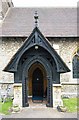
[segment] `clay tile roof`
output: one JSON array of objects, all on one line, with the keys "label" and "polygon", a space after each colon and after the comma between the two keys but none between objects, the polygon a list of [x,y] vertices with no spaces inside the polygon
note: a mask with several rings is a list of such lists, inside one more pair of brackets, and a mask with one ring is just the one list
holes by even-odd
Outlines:
[{"label": "clay tile roof", "polygon": [[39,19],[39,28],[41,32],[42,32],[45,37],[58,37],[58,36],[62,37],[66,37],[77,36],[77,8],[16,8],[14,7],[10,9],[7,14],[4,20],[3,19],[2,30],[2,36],[18,36],[16,37],[20,36],[22,37],[27,36],[31,33],[34,27],[34,15],[35,11],[38,11]]}]

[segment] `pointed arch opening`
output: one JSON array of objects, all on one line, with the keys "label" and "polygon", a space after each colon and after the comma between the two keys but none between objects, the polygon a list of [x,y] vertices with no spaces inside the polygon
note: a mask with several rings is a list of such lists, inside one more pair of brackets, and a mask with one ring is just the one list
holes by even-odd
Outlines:
[{"label": "pointed arch opening", "polygon": [[28,71],[28,95],[29,101],[36,102],[45,102],[46,104],[47,96],[47,76],[46,78],[47,74],[46,71],[43,65],[37,62],[32,65],[31,66]]},{"label": "pointed arch opening", "polygon": [[73,75],[74,80],[75,79],[79,78],[79,56],[77,55],[76,54],[73,58],[72,63]]}]

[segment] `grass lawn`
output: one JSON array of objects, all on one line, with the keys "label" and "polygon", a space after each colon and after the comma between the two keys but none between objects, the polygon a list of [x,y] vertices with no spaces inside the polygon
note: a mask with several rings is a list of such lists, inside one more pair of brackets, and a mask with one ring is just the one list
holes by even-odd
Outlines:
[{"label": "grass lawn", "polygon": [[79,113],[79,98],[74,98],[66,99],[68,98],[63,98],[63,103],[65,107],[66,107],[68,112],[77,112],[78,111]]},{"label": "grass lawn", "polygon": [[[79,98],[74,98],[66,99],[68,98],[63,98],[63,103],[66,108],[67,108],[67,112],[77,112],[78,111],[79,113]],[[9,110],[12,106],[12,100],[8,100],[8,101],[4,103],[0,102],[0,113],[8,115],[6,114],[10,114]]]},{"label": "grass lawn", "polygon": [[12,104],[12,100],[7,100],[9,101],[4,102],[6,103],[0,102],[0,113],[5,114],[9,114],[9,109],[11,108]]}]

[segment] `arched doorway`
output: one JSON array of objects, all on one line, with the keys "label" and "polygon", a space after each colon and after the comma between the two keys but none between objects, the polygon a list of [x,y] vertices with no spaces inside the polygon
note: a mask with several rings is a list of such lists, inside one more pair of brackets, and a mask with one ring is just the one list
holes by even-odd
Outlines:
[{"label": "arched doorway", "polygon": [[47,77],[46,72],[46,70],[45,70],[43,65],[39,63],[34,63],[36,64],[33,64],[30,68],[28,72],[28,78],[29,76],[28,80],[29,78],[28,83],[28,95],[30,99],[31,97],[32,101],[33,102],[46,102],[47,96],[47,80],[46,75]]},{"label": "arched doorway", "polygon": [[42,71],[38,68],[36,68],[33,73],[32,78],[32,99],[33,101],[38,100],[42,100],[43,102],[43,76]]},{"label": "arched doorway", "polygon": [[[45,77],[47,81],[47,102],[46,106],[48,107],[52,107],[53,106],[52,95],[52,75],[50,62],[49,65],[47,59],[46,61],[43,57],[37,56],[35,56],[33,57],[24,63],[23,67],[22,76],[22,94],[23,92],[22,96],[23,94],[22,98],[23,102],[21,103],[23,103],[23,107],[28,107],[29,106],[28,95],[28,90],[29,92],[28,87],[30,77],[32,81],[32,77],[31,76],[29,77],[29,73],[33,72],[32,73],[34,72],[32,71],[36,69],[35,68],[34,66],[32,70],[32,66],[35,65],[36,67],[39,66],[42,71],[45,72],[46,70],[46,76]],[[31,67],[31,72],[29,72],[29,71]],[[45,75],[44,72],[43,74]],[[30,76],[31,75],[33,74],[30,74]]]}]

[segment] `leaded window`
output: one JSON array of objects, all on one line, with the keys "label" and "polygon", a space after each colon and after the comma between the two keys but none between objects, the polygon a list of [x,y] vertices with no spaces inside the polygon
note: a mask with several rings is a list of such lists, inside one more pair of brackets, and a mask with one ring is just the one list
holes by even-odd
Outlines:
[{"label": "leaded window", "polygon": [[77,55],[76,54],[73,58],[72,65],[73,63],[73,78],[79,78],[79,56]]}]

